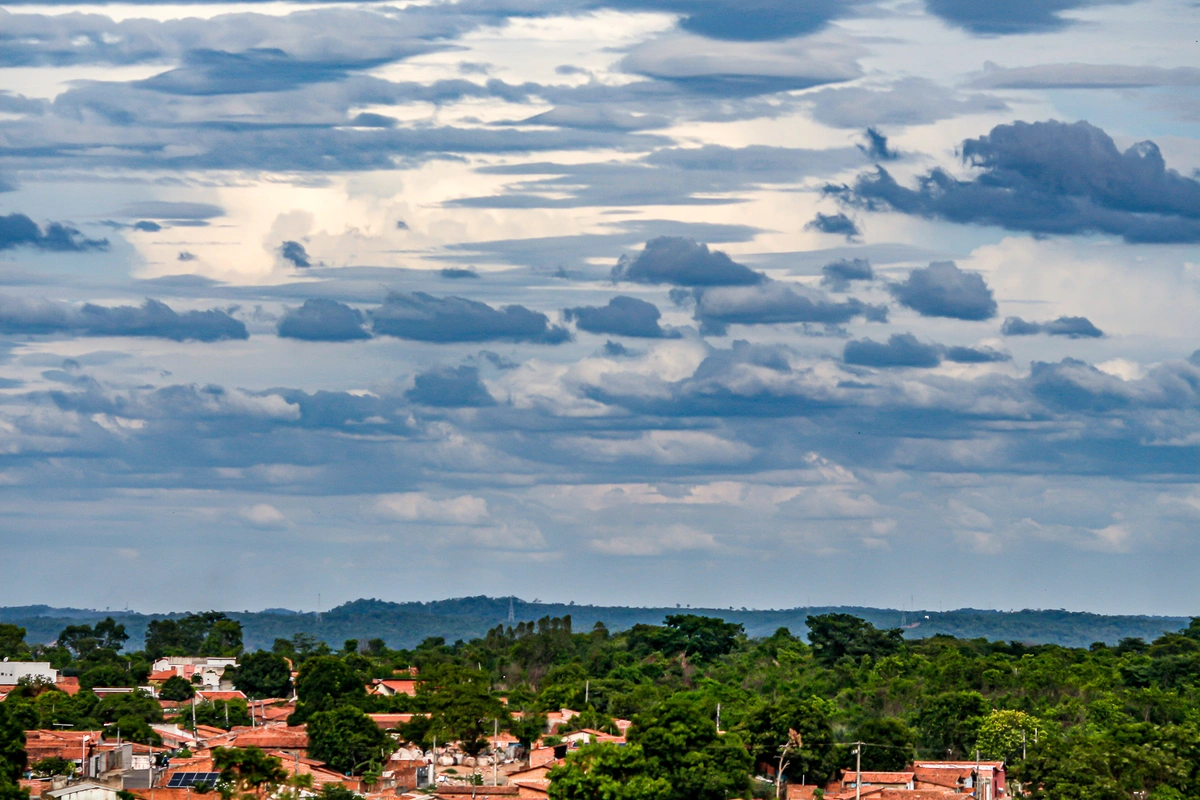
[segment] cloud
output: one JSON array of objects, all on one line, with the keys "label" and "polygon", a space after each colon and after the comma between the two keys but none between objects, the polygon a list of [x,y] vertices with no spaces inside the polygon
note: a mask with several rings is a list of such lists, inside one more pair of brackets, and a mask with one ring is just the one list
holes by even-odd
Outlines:
[{"label": "cloud", "polygon": [[874,272],[868,260],[858,258],[849,260],[842,259],[829,263],[822,268],[821,285],[827,288],[831,291],[844,292],[848,290],[853,281],[869,281],[874,279]]},{"label": "cloud", "polygon": [[875,161],[884,160],[896,160],[900,155],[894,150],[889,148],[888,137],[873,127],[868,127],[865,132],[866,143],[857,145],[868,157]]},{"label": "cloud", "polygon": [[853,80],[862,74],[855,58],[863,52],[860,47],[828,37],[812,37],[797,41],[746,44],[742,42],[721,41],[678,33],[670,33],[634,46],[619,64],[625,71],[667,81],[694,93],[736,97],[743,97],[809,88],[816,86]]},{"label": "cloud", "polygon": [[374,506],[375,511],[382,516],[403,521],[439,524],[476,525],[489,521],[488,505],[485,499],[471,495],[463,495],[442,500],[434,499],[426,492],[407,492],[382,495],[378,497]]},{"label": "cloud", "polygon": [[1057,336],[1065,336],[1071,338],[1101,338],[1105,334],[1085,317],[1070,317],[1064,316],[1053,320],[1041,323],[1026,321],[1019,317],[1009,317],[1004,320],[1001,331],[1004,336],[1022,336],[1042,334]]},{"label": "cloud", "polygon": [[805,230],[814,230],[825,233],[845,236],[847,240],[858,237],[860,232],[854,221],[843,213],[828,215],[818,212],[813,220],[805,225]]},{"label": "cloud", "polygon": [[301,243],[289,240],[283,242],[280,248],[280,256],[284,259],[292,263],[296,268],[307,268],[312,266],[310,259],[305,248]]},{"label": "cloud", "polygon": [[973,86],[992,89],[1089,89],[1139,88],[1163,86],[1200,86],[1200,69],[1193,67],[1162,68],[1158,67],[1111,64],[1061,63],[1035,65],[1026,67],[1004,68],[986,61],[983,74],[971,82]]},{"label": "cloud", "polygon": [[826,325],[838,325],[860,316],[873,321],[886,321],[886,309],[879,306],[872,306],[853,298],[842,301],[832,300],[822,292],[797,285],[776,281],[769,281],[758,285],[746,287],[715,287],[696,292],[695,318],[702,322],[706,331],[721,335],[728,324],[748,324],[814,323]]},{"label": "cloud", "polygon": [[557,106],[552,109],[522,120],[518,124],[527,125],[543,125],[560,127],[623,131],[650,130],[669,126],[670,120],[665,116],[653,114],[636,114],[619,109],[600,107],[583,107]]},{"label": "cloud", "polygon": [[1004,35],[1043,32],[1057,30],[1069,24],[1070,20],[1063,17],[1062,12],[1088,6],[1107,4],[1105,0],[1014,0],[998,3],[987,0],[926,0],[927,9],[950,24],[964,29],[976,35]]},{"label": "cloud", "polygon": [[132,225],[132,229],[144,232],[157,232],[162,230],[162,226],[155,222],[146,220],[141,220]]},{"label": "cloud", "polygon": [[407,392],[406,397],[414,402],[433,407],[482,407],[496,405],[496,401],[487,390],[480,379],[478,367],[464,365],[454,368],[443,367],[415,375],[413,388]]},{"label": "cloud", "polygon": [[941,349],[939,345],[921,343],[911,334],[893,334],[885,344],[870,339],[854,340],[846,343],[843,353],[843,360],[848,364],[872,367],[937,367],[942,361]]},{"label": "cloud", "polygon": [[659,323],[661,312],[654,304],[630,296],[619,296],[612,298],[604,307],[586,306],[563,309],[563,318],[568,321],[574,321],[580,330],[598,334],[608,334],[648,338],[679,337],[677,332],[664,330]]},{"label": "cloud", "polygon": [[997,305],[992,292],[980,274],[960,270],[954,262],[933,262],[926,268],[913,269],[905,281],[890,285],[889,290],[899,303],[929,317],[944,317],[965,320],[985,320],[994,317],[997,312]]},{"label": "cloud", "polygon": [[404,293],[392,291],[380,306],[369,313],[375,333],[420,341],[437,342],[477,342],[501,340],[549,344],[558,344],[569,340],[569,333],[563,327],[550,325],[546,315],[519,305],[508,305],[498,309],[481,302],[453,296],[440,298],[421,292]]},{"label": "cloud", "polygon": [[733,261],[726,253],[717,250],[709,251],[708,246],[683,237],[661,236],[646,242],[644,249],[634,257],[622,255],[612,273],[612,280],[652,284],[670,284],[695,287],[749,285],[763,282],[765,276]]},{"label": "cloud", "polygon": [[175,220],[205,220],[225,216],[225,210],[219,206],[202,202],[168,201],[155,200],[135,202],[126,205],[118,212],[123,216]]},{"label": "cloud", "polygon": [[244,324],[222,310],[190,311],[178,313],[160,301],[147,298],[141,307],[127,306],[106,307],[89,303],[80,307],[44,300],[32,300],[0,295],[0,330],[6,333],[27,334],[69,333],[88,336],[122,336],[167,338],[178,341],[191,340],[210,342],[229,339],[248,339],[248,333]]},{"label": "cloud", "polygon": [[287,310],[278,325],[278,336],[313,341],[344,341],[370,338],[370,334],[364,329],[364,315],[359,310],[331,299],[316,298],[305,301],[301,307]]},{"label": "cloud", "polygon": [[835,127],[849,129],[871,128],[877,126],[912,126],[926,124],[962,115],[1001,112],[1009,108],[1001,98],[979,93],[965,95],[928,79],[915,77],[898,80],[886,86],[871,88],[858,86],[829,88],[805,95],[803,99],[810,104],[810,113],[818,122]]},{"label": "cloud", "polygon": [[944,349],[944,356],[947,361],[958,363],[989,363],[1010,361],[1012,356],[989,347],[980,347],[976,348],[961,346],[951,346]]},{"label": "cloud", "polygon": [[439,274],[442,278],[449,279],[477,279],[481,277],[474,269],[464,268],[447,267],[440,270]]},{"label": "cloud", "polygon": [[826,191],[856,206],[965,223],[996,225],[1012,230],[1064,234],[1106,233],[1118,235],[1132,243],[1200,242],[1200,182],[1168,169],[1156,144],[1147,140],[1120,152],[1106,132],[1085,122],[1070,124],[1054,121],[995,126],[990,134],[962,143],[962,157],[980,173],[970,181],[960,181],[938,167],[919,178],[916,190],[900,186],[884,168],[859,176],[853,187],[827,187]]},{"label": "cloud", "polygon": [[94,240],[83,237],[77,229],[59,222],[49,222],[43,230],[25,214],[14,213],[6,216],[0,216],[0,250],[26,246],[42,250],[63,252],[70,251],[107,250],[109,243],[107,239]]},{"label": "cloud", "polygon": [[255,527],[268,530],[276,530],[288,528],[290,524],[286,516],[272,505],[263,503],[252,506],[241,510],[240,517]]},{"label": "cloud", "polygon": [[644,529],[635,534],[626,534],[592,539],[589,544],[591,549],[604,555],[628,557],[639,557],[656,556],[668,552],[679,552],[699,550],[714,550],[720,546],[713,535],[682,524],[676,524],[664,527]]}]

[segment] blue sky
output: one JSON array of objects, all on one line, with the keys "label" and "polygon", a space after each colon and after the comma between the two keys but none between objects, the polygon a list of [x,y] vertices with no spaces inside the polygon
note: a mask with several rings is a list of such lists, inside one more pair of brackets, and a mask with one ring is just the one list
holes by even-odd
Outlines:
[{"label": "blue sky", "polygon": [[580,602],[775,607],[821,604],[1075,608],[1108,612],[1195,613],[1200,601],[1193,575],[1200,553],[1200,79],[1194,6],[1183,1],[996,3],[979,0],[568,0],[477,0],[382,3],[264,2],[7,3],[0,10],[0,601],[146,609],[314,607],[366,596],[405,600],[483,593]]}]

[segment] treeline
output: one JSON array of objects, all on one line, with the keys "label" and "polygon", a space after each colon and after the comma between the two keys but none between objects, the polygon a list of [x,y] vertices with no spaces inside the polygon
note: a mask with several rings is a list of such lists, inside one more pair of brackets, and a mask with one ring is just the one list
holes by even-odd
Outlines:
[{"label": "treeline", "polygon": [[[298,633],[310,634],[335,646],[348,638],[367,640],[380,637],[392,647],[411,649],[430,636],[442,636],[450,641],[476,639],[507,618],[511,603],[517,619],[572,616],[580,627],[602,621],[612,630],[626,630],[636,624],[653,624],[681,609],[573,605],[479,596],[427,602],[396,603],[377,600],[355,600],[318,615],[275,609],[259,612],[226,612],[227,618],[241,623],[245,645],[251,649],[268,648],[276,638],[289,638]],[[883,629],[906,625],[905,638],[926,638],[937,634],[1085,647],[1098,640],[1112,645],[1127,637],[1150,639],[1188,624],[1187,617],[1113,616],[1058,610],[1028,610],[1007,612],[967,609],[942,612],[843,607],[808,607],[776,610],[710,609],[681,610],[740,624],[751,637],[766,637],[781,626],[802,637],[807,634],[806,617],[829,613],[851,613]],[[49,642],[68,624],[94,624],[109,615],[125,627],[133,642],[141,642],[149,624],[156,620],[179,620],[188,615],[148,615],[129,612],[104,613],[36,606],[0,609],[0,620],[26,628],[30,642]]]},{"label": "treeline", "polygon": [[[897,628],[879,628],[851,614],[825,614],[809,617],[807,642],[783,628],[766,637],[747,637],[741,624],[681,612],[616,633],[599,623],[578,630],[569,615],[494,627],[481,637],[452,643],[434,636],[411,648],[391,649],[383,639],[349,640],[336,650],[306,633],[277,639],[271,648],[243,655],[233,683],[252,697],[298,696],[292,722],[308,724],[311,756],[358,774],[380,769],[392,744],[364,714],[371,712],[421,712],[399,732],[421,746],[454,741],[476,754],[496,726],[529,744],[541,734],[547,712],[567,707],[582,712],[572,725],[617,733],[616,719],[633,719],[627,748],[593,744],[575,753],[555,773],[554,800],[608,797],[617,800],[714,800],[774,790],[752,780],[791,743],[784,769],[786,780],[822,784],[853,763],[851,742],[864,741],[863,769],[896,770],[915,758],[1005,759],[1011,779],[1033,798],[1180,800],[1200,795],[1200,620],[1149,641],[1135,638],[1078,648],[938,636],[908,641]],[[127,739],[143,735],[162,710],[133,696],[98,700],[86,690],[71,699],[47,686],[25,686],[0,705],[0,728],[119,726]],[[143,651],[119,654],[113,646],[123,633],[116,622],[57,645],[53,654],[82,675],[103,667],[124,670],[134,681],[155,648],[182,647],[180,638],[147,639]],[[187,646],[233,648],[233,628],[217,615],[200,616],[208,627],[189,628]],[[366,691],[373,678],[407,677],[413,667],[420,676],[418,695],[382,697]],[[2,646],[28,655],[37,650],[8,628]],[[294,687],[290,686],[289,661],[300,670]],[[217,708],[207,724],[226,725]]]}]

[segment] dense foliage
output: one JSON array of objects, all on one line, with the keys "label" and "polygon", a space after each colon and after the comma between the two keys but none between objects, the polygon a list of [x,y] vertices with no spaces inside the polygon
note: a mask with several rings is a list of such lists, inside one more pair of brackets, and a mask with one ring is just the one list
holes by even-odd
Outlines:
[{"label": "dense foliage", "polygon": [[[616,719],[633,719],[626,747],[592,745],[579,749],[555,772],[555,798],[605,797],[654,800],[745,795],[754,785],[749,777],[779,763],[782,746],[797,741],[783,760],[786,779],[820,784],[853,763],[853,742],[862,740],[865,769],[897,769],[916,756],[927,758],[1004,758],[1011,778],[1033,797],[1099,800],[1139,797],[1161,800],[1200,796],[1200,621],[1148,642],[1139,639],[1075,648],[935,636],[915,641],[843,613],[809,618],[810,644],[782,628],[769,637],[749,638],[727,621],[680,613],[667,616],[664,626],[639,624],[615,634],[601,624],[576,632],[569,616],[495,627],[483,637],[451,644],[435,636],[408,650],[392,650],[381,639],[345,642],[339,650],[304,634],[280,640],[271,651],[246,654],[235,680],[258,697],[288,690],[285,657],[299,669],[295,722],[307,722],[319,757],[341,769],[362,772],[384,757],[389,746],[362,714],[369,712],[417,713],[399,732],[422,745],[459,739],[467,750],[481,750],[493,729],[509,730],[526,743],[538,737],[547,712],[569,707],[582,713],[575,725],[616,732]],[[86,689],[71,697],[46,685],[29,682],[0,705],[0,748],[20,749],[20,731],[51,726],[121,729],[122,737],[153,737],[147,725],[163,718],[158,704],[137,694],[98,698]],[[26,645],[22,631],[0,628],[0,646],[17,658],[50,657],[75,674],[144,680],[148,654],[120,650],[118,624],[69,631],[53,648]],[[228,653],[240,637],[209,615],[202,630],[188,631],[191,644]],[[416,670],[420,679],[416,695],[381,696],[364,690],[375,679],[409,677]],[[244,703],[199,707],[199,720],[222,726],[243,722]],[[167,646],[169,627],[155,629],[155,646]]]}]

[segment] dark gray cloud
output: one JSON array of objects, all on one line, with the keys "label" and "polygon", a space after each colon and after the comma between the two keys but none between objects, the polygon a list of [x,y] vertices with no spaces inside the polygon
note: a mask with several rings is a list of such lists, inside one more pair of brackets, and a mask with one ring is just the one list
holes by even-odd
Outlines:
[{"label": "dark gray cloud", "polygon": [[942,349],[939,345],[922,343],[911,334],[892,334],[886,343],[877,342],[871,339],[853,340],[844,345],[843,358],[845,363],[861,366],[885,368],[890,367],[912,367],[927,368],[939,366],[942,359]]},{"label": "dark gray cloud", "polygon": [[414,386],[405,394],[408,399],[419,404],[436,407],[478,407],[495,406],[496,402],[481,381],[478,367],[464,365],[454,368],[443,367],[418,374],[414,377]]},{"label": "dark gray cloud", "polygon": [[143,201],[127,204],[119,212],[122,216],[148,218],[158,220],[208,220],[226,215],[224,209],[214,204],[198,202],[156,201]]},{"label": "dark gray cloud", "polygon": [[[298,59],[277,48],[258,48],[236,53],[203,49],[186,51],[181,66],[147,79],[135,82],[133,86],[151,91],[180,95],[198,95],[244,94],[286,91],[305,84],[337,81],[345,78],[352,72],[376,67],[395,59],[389,55],[360,59],[343,57],[328,61]],[[385,124],[370,127],[392,127]]]},{"label": "dark gray cloud", "polygon": [[299,242],[289,240],[283,242],[280,248],[280,256],[284,259],[292,263],[296,268],[307,268],[313,266],[310,258],[306,251],[305,247]]},{"label": "dark gray cloud", "polygon": [[848,290],[853,281],[869,281],[874,279],[874,272],[868,260],[859,258],[854,259],[840,259],[825,265],[821,270],[821,285],[832,291],[843,292]]},{"label": "dark gray cloud", "polygon": [[359,310],[331,299],[317,298],[306,300],[301,307],[288,310],[278,324],[278,336],[315,341],[345,341],[369,338],[370,334],[364,328],[365,317]]},{"label": "dark gray cloud", "polygon": [[885,321],[887,313],[885,307],[869,305],[853,298],[842,301],[833,300],[822,292],[778,281],[768,281],[757,285],[745,287],[717,287],[695,291],[695,318],[701,322],[704,332],[722,336],[729,324],[757,325],[762,324],[811,323],[823,325],[839,325],[859,316],[872,321]]},{"label": "dark gray cloud", "polygon": [[1010,361],[1012,356],[988,347],[979,347],[951,346],[944,349],[944,356],[947,361],[958,363],[988,363]]},{"label": "dark gray cloud", "polygon": [[662,236],[646,241],[644,249],[634,257],[622,255],[612,273],[612,280],[651,284],[668,284],[697,287],[751,285],[765,281],[765,276],[734,261],[724,252],[717,250],[710,251],[707,245],[683,237]]},{"label": "dark gray cloud", "polygon": [[873,127],[868,127],[865,132],[865,142],[858,147],[870,158],[875,161],[896,159],[900,156],[896,151],[890,148],[888,142],[888,137]]},{"label": "dark gray cloud", "polygon": [[559,127],[625,131],[651,130],[668,126],[671,121],[665,116],[653,114],[634,114],[630,112],[601,106],[558,106],[550,110],[522,120],[517,124],[528,125],[543,125]]},{"label": "dark gray cloud", "polygon": [[980,274],[960,270],[954,262],[932,262],[928,268],[914,269],[904,281],[890,285],[889,290],[899,303],[916,311],[923,316],[952,318],[966,320],[985,320],[994,317],[997,312],[997,304],[992,291]]},{"label": "dark gray cloud", "polygon": [[637,352],[630,349],[621,343],[616,341],[608,340],[602,348],[602,352],[605,356],[614,358],[625,357],[630,357],[638,354]]},{"label": "dark gray cloud", "polygon": [[146,232],[157,232],[162,230],[162,226],[156,222],[145,220],[134,223],[131,227],[135,230]]},{"label": "dark gray cloud", "polygon": [[1069,24],[1069,19],[1062,17],[1062,12],[1084,7],[1106,4],[1117,0],[1012,0],[997,3],[986,0],[925,0],[928,10],[949,23],[977,35],[999,35],[1033,33],[1057,30]]},{"label": "dark gray cloud", "polygon": [[31,247],[42,250],[63,252],[107,249],[109,243],[107,239],[87,239],[76,229],[61,222],[51,222],[41,229],[34,221],[24,214],[14,213],[6,216],[0,216],[0,250],[21,247]]},{"label": "dark gray cloud", "polygon": [[592,333],[648,338],[679,337],[677,332],[663,329],[660,324],[661,311],[652,303],[628,296],[619,296],[611,298],[606,306],[586,306],[563,309],[563,318],[574,322],[579,329]]},{"label": "dark gray cloud", "polygon": [[245,325],[222,310],[189,311],[178,313],[160,301],[148,299],[140,307],[128,306],[105,307],[89,303],[80,307],[44,300],[30,300],[0,295],[0,331],[15,334],[69,333],[86,336],[121,336],[166,338],[178,341],[193,340],[209,342],[228,339],[247,339],[248,335]]},{"label": "dark gray cloud", "polygon": [[498,309],[484,303],[459,297],[438,298],[422,292],[403,293],[391,292],[379,307],[369,313],[375,333],[413,340],[444,343],[453,342],[514,341],[548,344],[558,344],[569,340],[570,336],[565,328],[550,325],[546,315],[519,305],[508,305]]},{"label": "dark gray cloud", "polygon": [[481,277],[478,272],[471,268],[462,268],[448,267],[440,270],[439,274],[442,278],[451,279],[477,279]]},{"label": "dark gray cloud", "polygon": [[989,62],[984,64],[984,74],[972,81],[972,85],[982,88],[999,89],[1088,89],[1141,88],[1163,86],[1200,86],[1200,69],[1189,67],[1163,68],[1159,67],[1111,64],[1063,63],[1043,64],[1025,67],[1003,68]]},{"label": "dark gray cloud", "polygon": [[919,178],[916,190],[900,186],[884,168],[859,176],[853,188],[828,186],[826,191],[862,208],[894,211],[955,222],[995,225],[1014,230],[1064,234],[1103,233],[1119,235],[1129,242],[1156,243],[1200,241],[1200,183],[1166,167],[1158,147],[1151,141],[1137,143],[1121,153],[1106,132],[1085,122],[1070,124],[1054,121],[996,126],[988,135],[962,142],[962,158],[981,173],[969,181],[960,181],[938,168]]},{"label": "dark gray cloud", "polygon": [[842,213],[827,215],[818,211],[813,220],[805,225],[805,229],[826,233],[845,236],[848,240],[858,237],[860,232],[855,222],[849,217]]},{"label": "dark gray cloud", "polygon": [[1018,317],[1009,317],[1004,320],[1001,331],[1004,336],[1021,336],[1041,334],[1074,338],[1102,338],[1105,334],[1085,317],[1073,317],[1063,316],[1047,322],[1031,322]]}]

